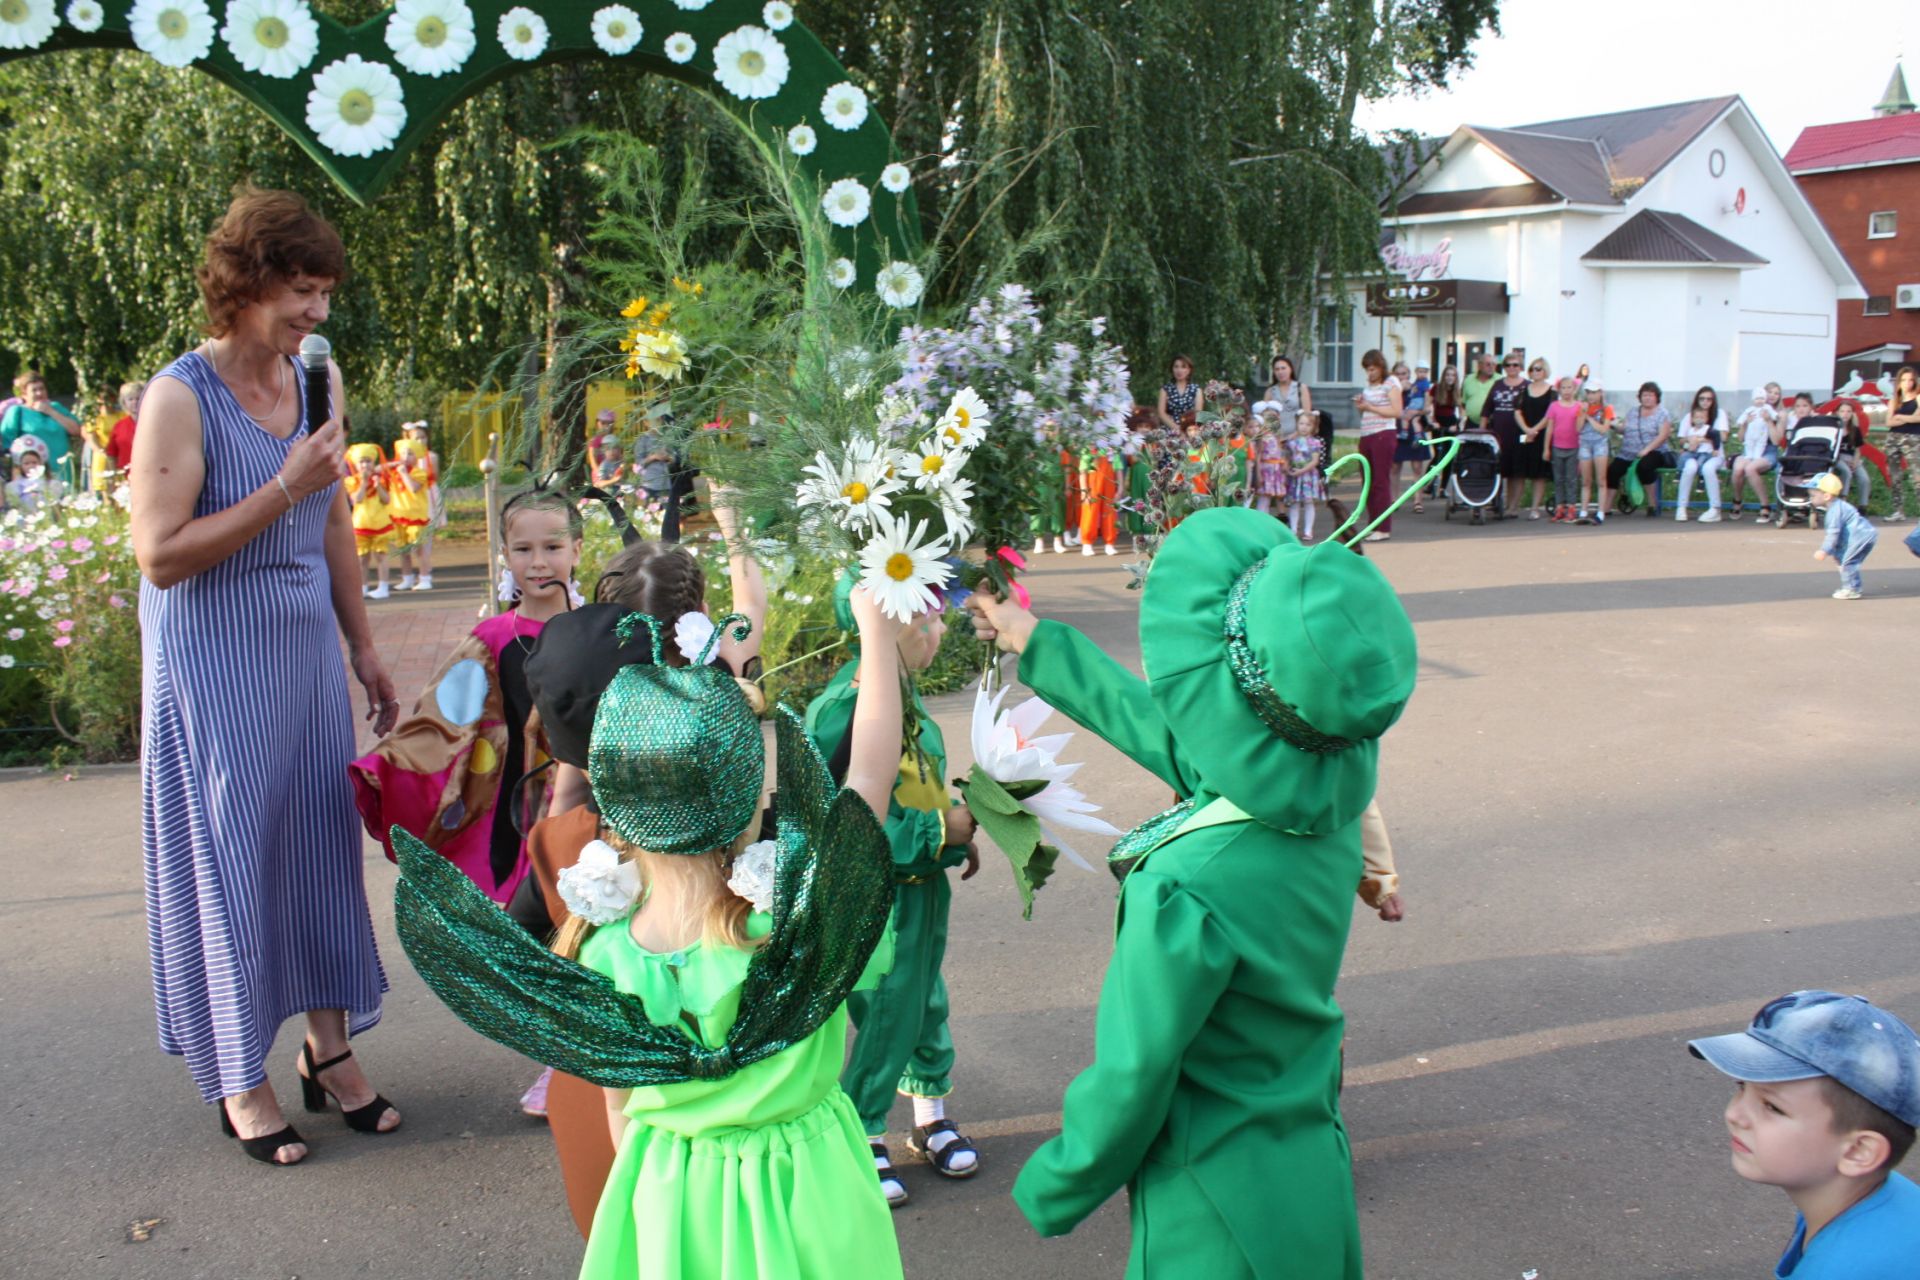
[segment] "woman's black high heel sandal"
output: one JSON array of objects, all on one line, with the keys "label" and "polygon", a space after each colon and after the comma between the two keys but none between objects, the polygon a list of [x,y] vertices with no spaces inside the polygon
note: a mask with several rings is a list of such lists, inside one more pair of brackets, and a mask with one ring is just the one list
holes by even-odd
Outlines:
[{"label": "woman's black high heel sandal", "polygon": [[291,1125],[286,1125],[274,1133],[248,1138],[239,1137],[222,1099],[220,1105],[222,1131],[225,1135],[236,1139],[246,1155],[257,1161],[285,1168],[303,1162],[305,1158],[289,1162],[280,1162],[275,1158],[282,1147],[293,1145],[305,1145],[304,1140]]},{"label": "woman's black high heel sandal", "polygon": [[[301,1060],[304,1068],[300,1073],[303,1103],[309,1113],[325,1112],[332,1092],[317,1079],[321,1072],[346,1061],[353,1056],[351,1049],[325,1062],[316,1064],[313,1059],[310,1041],[303,1041]],[[380,1117],[389,1109],[398,1110],[383,1096],[377,1094],[372,1101],[360,1107],[349,1110],[342,1108],[342,1114],[349,1127],[360,1133],[386,1133],[379,1126]]]}]

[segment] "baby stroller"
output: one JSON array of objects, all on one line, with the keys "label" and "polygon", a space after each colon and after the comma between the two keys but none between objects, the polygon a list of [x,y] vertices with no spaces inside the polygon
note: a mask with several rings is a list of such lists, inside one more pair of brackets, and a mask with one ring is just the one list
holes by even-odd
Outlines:
[{"label": "baby stroller", "polygon": [[1471,524],[1484,524],[1486,510],[1490,505],[1498,512],[1504,484],[1500,472],[1500,446],[1496,436],[1483,432],[1462,432],[1458,437],[1461,446],[1449,468],[1447,487],[1448,498],[1445,516],[1448,521],[1457,510],[1471,511]]},{"label": "baby stroller", "polygon": [[1841,451],[1843,429],[1837,417],[1818,415],[1802,419],[1791,431],[1776,470],[1776,527],[1783,528],[1792,520],[1807,521],[1811,516],[1810,483],[1817,475],[1834,470]]}]

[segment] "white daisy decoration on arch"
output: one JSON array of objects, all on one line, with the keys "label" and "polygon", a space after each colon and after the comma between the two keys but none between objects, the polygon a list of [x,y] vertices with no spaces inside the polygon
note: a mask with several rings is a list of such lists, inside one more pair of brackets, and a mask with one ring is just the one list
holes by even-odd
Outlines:
[{"label": "white daisy decoration on arch", "polygon": [[747,24],[720,38],[713,47],[716,80],[735,97],[748,100],[764,99],[776,95],[787,80],[791,63],[784,47],[770,31]]},{"label": "white daisy decoration on arch", "polygon": [[74,0],[65,9],[65,21],[76,30],[85,33],[92,33],[99,30],[104,21],[105,14],[102,5],[95,0]]},{"label": "white daisy decoration on arch", "polygon": [[623,56],[629,53],[639,44],[644,32],[640,17],[633,9],[625,5],[610,5],[597,10],[592,23],[593,40],[600,49],[611,56]]},{"label": "white daisy decoration on arch", "polygon": [[829,267],[828,277],[831,284],[837,289],[846,289],[855,283],[857,276],[857,270],[854,263],[848,258],[842,257],[835,260]]},{"label": "white daisy decoration on arch", "polygon": [[538,13],[524,6],[516,6],[502,14],[497,27],[497,38],[507,54],[517,60],[530,61],[537,59],[546,50],[550,35],[547,23]]},{"label": "white daisy decoration on arch", "polygon": [[396,0],[385,31],[385,42],[403,68],[415,74],[434,78],[457,70],[465,64],[477,46],[476,24],[471,8],[462,0]]},{"label": "white daisy decoration on arch", "polygon": [[863,90],[849,82],[842,82],[830,88],[823,97],[821,111],[827,125],[837,130],[850,132],[859,128],[866,120],[869,110],[868,98]]},{"label": "white daisy decoration on arch", "polygon": [[883,169],[880,179],[882,187],[889,192],[896,195],[904,194],[911,185],[912,180],[910,171],[904,163],[895,162],[889,164]]},{"label": "white daisy decoration on arch", "polygon": [[127,18],[130,33],[136,46],[163,65],[183,69],[209,53],[216,35],[216,24],[204,0],[137,0]]},{"label": "white daisy decoration on arch", "polygon": [[291,79],[309,66],[319,49],[319,27],[305,0],[234,0],[228,6],[221,37],[237,62],[246,70],[276,79]]},{"label": "white daisy decoration on arch", "polygon": [[868,218],[871,207],[871,196],[866,186],[856,179],[844,178],[831,183],[822,199],[822,207],[827,217],[834,225],[846,228],[858,226]]},{"label": "white daisy decoration on arch", "polygon": [[882,268],[875,280],[876,292],[887,305],[897,308],[907,308],[918,304],[924,291],[925,279],[918,269],[908,263],[895,261]]},{"label": "white daisy decoration on arch", "polygon": [[809,125],[802,123],[790,128],[786,135],[786,144],[790,152],[796,156],[804,157],[812,153],[818,145],[818,137],[816,131]]},{"label": "white daisy decoration on arch", "polygon": [[664,54],[671,61],[677,64],[685,64],[691,61],[697,52],[697,42],[687,32],[676,32],[668,37],[664,46]]},{"label": "white daisy decoration on arch", "polygon": [[763,20],[768,28],[774,31],[784,30],[794,22],[794,11],[791,5],[782,0],[768,0],[762,11]]},{"label": "white daisy decoration on arch", "polygon": [[943,587],[951,578],[954,570],[942,560],[948,550],[944,540],[927,540],[925,520],[913,526],[908,520],[880,516],[875,519],[876,534],[858,554],[862,570],[861,585],[867,588],[885,615],[905,624],[916,616],[940,605],[940,598],[932,588]]},{"label": "white daisy decoration on arch", "polygon": [[34,49],[45,43],[60,23],[54,0],[0,0],[0,49]]},{"label": "white daisy decoration on arch", "polygon": [[684,11],[698,11],[704,9],[710,4],[712,0],[673,0],[675,6]]},{"label": "white daisy decoration on arch", "polygon": [[315,75],[307,103],[306,123],[321,143],[337,154],[365,158],[379,151],[390,149],[406,124],[407,114],[399,78],[383,63],[366,61],[354,53],[329,64]]}]

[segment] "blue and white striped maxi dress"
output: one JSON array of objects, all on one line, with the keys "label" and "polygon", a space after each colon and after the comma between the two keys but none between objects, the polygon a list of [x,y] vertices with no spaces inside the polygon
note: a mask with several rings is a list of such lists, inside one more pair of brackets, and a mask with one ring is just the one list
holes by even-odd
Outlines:
[{"label": "blue and white striped maxi dress", "polygon": [[[363,882],[361,833],[347,773],[355,736],[324,548],[326,522],[338,485],[308,497],[224,561],[164,591],[143,580],[140,588],[143,664],[143,844],[150,947],[161,1048],[183,1056],[208,1102],[246,1091],[264,1081],[267,1055],[282,1021],[311,1009],[346,1009],[354,1033],[376,1024],[387,983],[378,958]],[[160,372],[191,387],[200,408],[206,466],[195,517],[222,511],[274,479],[294,441],[275,438],[248,417],[202,355],[189,352]]]}]

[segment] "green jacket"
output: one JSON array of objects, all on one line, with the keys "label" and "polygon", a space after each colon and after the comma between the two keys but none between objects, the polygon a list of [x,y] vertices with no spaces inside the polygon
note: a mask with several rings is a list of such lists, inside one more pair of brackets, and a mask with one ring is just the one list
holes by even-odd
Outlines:
[{"label": "green jacket", "polygon": [[[942,813],[904,805],[892,797],[883,825],[892,850],[896,877],[921,877],[965,860],[965,847],[944,848],[945,825]],[[844,664],[819,696],[810,703],[805,714],[805,729],[825,760],[836,765],[836,781],[844,781],[844,769],[838,766],[837,755],[850,732],[857,691],[852,681],[858,666],[857,660]],[[919,729],[919,742],[931,783],[944,791],[946,762],[942,732],[915,693],[913,709]]]},{"label": "green jacket", "polygon": [[[1015,1183],[1015,1201],[1041,1235],[1063,1235],[1123,1186],[1131,1193],[1133,1240],[1128,1276],[1152,1279],[1266,1277],[1359,1280],[1362,1270],[1348,1143],[1337,1105],[1343,1017],[1333,997],[1362,863],[1357,822],[1331,835],[1303,838],[1248,820],[1186,830],[1152,852],[1123,884],[1115,943],[1098,1008],[1094,1061],[1066,1091],[1062,1133],[1037,1149]],[[1114,745],[1185,798],[1211,801],[1205,782],[1181,757],[1143,682],[1070,627],[1042,621],[1019,663],[1021,680],[1057,709]]]}]

